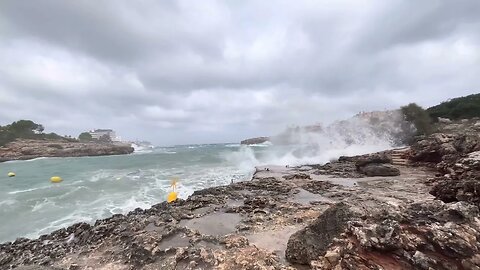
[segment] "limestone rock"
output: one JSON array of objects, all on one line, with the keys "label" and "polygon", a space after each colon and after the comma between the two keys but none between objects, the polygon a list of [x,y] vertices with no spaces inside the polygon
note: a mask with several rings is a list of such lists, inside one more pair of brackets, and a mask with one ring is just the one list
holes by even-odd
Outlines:
[{"label": "limestone rock", "polygon": [[383,164],[371,163],[359,168],[359,171],[363,173],[368,176],[396,176],[400,175],[400,173],[399,169],[392,165],[388,164]]},{"label": "limestone rock", "polygon": [[310,225],[303,229],[293,234],[288,241],[285,255],[288,261],[292,263],[304,264],[308,264],[319,256],[323,256],[327,250],[328,246],[332,243],[333,239],[341,234],[345,229],[347,225],[347,221],[352,217],[352,213],[347,205],[343,203],[338,203],[328,209],[317,219]]},{"label": "limestone rock", "polygon": [[130,154],[135,150],[129,144],[115,143],[90,143],[72,142],[61,140],[18,140],[7,144],[3,147],[0,147],[0,162],[12,160],[26,160],[41,157],[70,157],[93,156],[111,155]]},{"label": "limestone rock", "polygon": [[355,162],[356,167],[358,168],[363,167],[369,164],[378,164],[391,163],[391,158],[384,153],[376,153],[378,154],[374,154],[362,156],[358,157],[356,161]]}]

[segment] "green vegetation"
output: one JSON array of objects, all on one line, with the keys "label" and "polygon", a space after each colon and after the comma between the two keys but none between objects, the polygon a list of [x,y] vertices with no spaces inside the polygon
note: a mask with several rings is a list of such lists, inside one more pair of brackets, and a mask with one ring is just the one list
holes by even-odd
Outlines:
[{"label": "green vegetation", "polygon": [[105,134],[106,135],[102,135],[98,140],[100,142],[107,143],[111,143],[112,141],[110,137],[111,136],[109,136]]},{"label": "green vegetation", "polygon": [[471,95],[452,99],[427,109],[427,111],[430,115],[435,121],[438,117],[447,118],[454,120],[463,119],[467,119],[475,117],[480,117],[480,94],[473,94]]},{"label": "green vegetation", "polygon": [[433,129],[432,124],[432,120],[428,112],[421,107],[414,103],[410,103],[409,105],[401,107],[401,110],[404,115],[406,120],[414,124],[417,131],[417,135],[428,135],[432,133]]},{"label": "green vegetation", "polygon": [[20,120],[5,126],[0,126],[0,146],[2,146],[17,139],[41,139],[58,140],[62,139],[70,141],[75,141],[74,139],[66,138],[54,133],[47,134],[43,133],[44,129],[43,125],[35,123],[30,120]]},{"label": "green vegetation", "polygon": [[81,133],[78,137],[79,140],[83,142],[88,142],[93,140],[92,136],[91,134],[87,132],[82,132],[84,133]]}]

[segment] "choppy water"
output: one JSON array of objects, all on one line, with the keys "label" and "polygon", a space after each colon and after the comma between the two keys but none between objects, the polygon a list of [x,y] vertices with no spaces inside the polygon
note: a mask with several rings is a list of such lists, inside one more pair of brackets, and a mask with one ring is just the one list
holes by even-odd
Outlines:
[{"label": "choppy water", "polygon": [[[171,190],[170,181],[174,176],[180,179],[178,187],[179,196],[185,198],[195,190],[230,183],[232,179],[239,180],[249,178],[253,168],[252,164],[242,164],[238,162],[240,145],[229,144],[225,145],[199,145],[159,148],[150,153],[115,156],[71,158],[48,158],[24,161],[0,163],[0,242],[11,241],[18,237],[35,237],[80,221],[90,222],[119,213],[126,213],[138,207],[145,208],[165,200],[167,193]],[[65,180],[61,183],[57,184],[50,183],[49,178],[57,174]],[[15,172],[17,176],[12,178],[6,177],[9,171]]]}]

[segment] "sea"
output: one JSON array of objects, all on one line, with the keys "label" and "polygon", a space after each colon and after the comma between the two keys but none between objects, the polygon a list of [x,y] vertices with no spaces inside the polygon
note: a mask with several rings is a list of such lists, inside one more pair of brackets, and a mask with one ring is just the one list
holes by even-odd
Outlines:
[{"label": "sea", "polygon": [[[267,150],[268,145],[244,146],[237,144],[207,144],[203,145],[186,145],[170,147],[158,147],[128,155],[68,158],[41,158],[25,161],[13,161],[0,163],[0,243],[14,240],[19,237],[34,238],[39,236],[78,222],[93,223],[95,220],[108,217],[114,214],[124,214],[136,208],[146,208],[166,200],[167,195],[171,190],[171,180],[177,179],[177,191],[180,198],[186,198],[195,191],[209,187],[229,184],[233,181],[241,181],[250,179],[261,155]],[[64,180],[60,183],[50,183],[51,176],[60,176]],[[7,177],[8,172],[14,172],[16,177]]]},{"label": "sea", "polygon": [[[169,147],[159,147],[127,155],[66,158],[41,158],[24,161],[12,161],[0,163],[0,243],[14,240],[19,237],[35,238],[78,222],[94,223],[98,219],[106,218],[115,214],[125,214],[137,208],[148,208],[155,204],[165,201],[168,193],[172,190],[170,181],[177,179],[177,190],[179,197],[184,199],[197,190],[251,179],[256,166],[313,164],[324,163],[341,155],[350,154],[367,153],[388,148],[376,141],[370,144],[350,145],[342,145],[331,140],[320,144],[305,143],[295,146],[275,146],[268,143],[247,146],[238,144],[217,144],[185,145]],[[64,180],[60,183],[50,183],[51,176],[59,176]],[[8,172],[14,172],[16,177],[7,177]]]}]

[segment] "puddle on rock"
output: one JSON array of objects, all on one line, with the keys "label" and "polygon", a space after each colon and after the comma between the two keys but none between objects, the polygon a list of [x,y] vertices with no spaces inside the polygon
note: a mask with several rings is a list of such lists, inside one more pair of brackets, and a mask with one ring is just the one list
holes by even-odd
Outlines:
[{"label": "puddle on rock", "polygon": [[169,248],[188,247],[190,245],[189,238],[183,233],[178,233],[180,234],[175,234],[167,237],[161,240],[160,244],[158,245],[158,249],[165,250]]},{"label": "puddle on rock", "polygon": [[241,220],[241,216],[239,214],[227,213],[214,213],[198,218],[188,220],[184,220],[180,221],[179,226],[186,227],[192,230],[196,230],[203,234],[208,235],[215,235],[220,236],[235,232],[236,228],[235,228]]},{"label": "puddle on rock", "polygon": [[246,236],[250,243],[258,247],[259,248],[264,249],[276,254],[282,262],[286,262],[285,255],[285,251],[287,247],[287,243],[289,239],[292,234],[298,231],[303,227],[300,226],[290,226],[280,230],[277,230],[261,232]]},{"label": "puddle on rock", "polygon": [[334,201],[331,200],[323,196],[318,194],[312,193],[304,189],[296,189],[299,190],[299,193],[293,195],[293,197],[290,201],[302,204],[303,205],[310,205],[310,202],[318,201],[322,202],[326,202],[330,203]]}]

